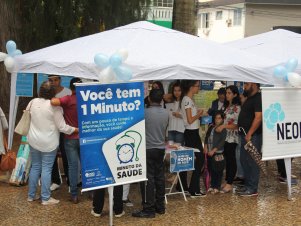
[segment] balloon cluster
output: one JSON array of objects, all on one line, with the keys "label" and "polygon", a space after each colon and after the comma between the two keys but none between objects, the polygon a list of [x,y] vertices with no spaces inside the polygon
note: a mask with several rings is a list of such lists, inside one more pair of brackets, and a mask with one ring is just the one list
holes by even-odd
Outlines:
[{"label": "balloon cluster", "polygon": [[287,82],[292,86],[295,87],[301,87],[301,77],[298,73],[294,72],[298,65],[298,61],[296,58],[292,58],[284,65],[286,66],[277,66],[274,70],[274,75],[276,78],[276,79],[280,80],[284,83],[288,83]]},{"label": "balloon cluster", "polygon": [[94,56],[94,61],[96,65],[102,69],[98,77],[99,77],[99,81],[102,83],[109,83],[115,81],[129,81],[132,77],[132,72],[129,68],[122,65],[123,62],[127,59],[128,55],[128,51],[125,49],[120,49],[114,54],[110,57],[107,56],[99,53]]},{"label": "balloon cluster", "polygon": [[13,41],[11,40],[7,42],[6,45],[7,54],[2,52],[0,52],[0,62],[4,61],[5,67],[6,65],[6,70],[11,73],[14,67],[15,63],[14,57],[18,55],[22,55],[22,52],[18,49],[17,48],[16,43]]}]

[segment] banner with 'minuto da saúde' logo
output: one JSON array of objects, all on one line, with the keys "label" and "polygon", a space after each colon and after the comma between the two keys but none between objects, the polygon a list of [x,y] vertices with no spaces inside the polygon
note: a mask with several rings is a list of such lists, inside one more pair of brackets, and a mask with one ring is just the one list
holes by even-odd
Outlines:
[{"label": "banner with 'minuto da sa\u00fade' logo", "polygon": [[146,159],[145,136],[144,103],[144,87],[142,82],[135,82],[131,83],[109,84],[90,83],[77,85],[76,90],[80,137],[80,151],[82,171],[82,177],[83,191],[85,191],[136,182],[146,180]]},{"label": "banner with 'minuto da sa\u00fade' logo", "polygon": [[301,157],[301,105],[299,104],[301,99],[301,89],[299,88],[263,87],[262,90],[262,112],[263,118],[262,122],[263,130],[263,135],[262,158],[263,160],[284,159],[284,158]]}]

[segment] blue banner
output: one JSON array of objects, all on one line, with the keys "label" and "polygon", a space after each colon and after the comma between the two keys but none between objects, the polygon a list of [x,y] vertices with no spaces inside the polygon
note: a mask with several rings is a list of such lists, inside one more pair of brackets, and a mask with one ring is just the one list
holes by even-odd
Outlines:
[{"label": "blue banner", "polygon": [[187,149],[189,150],[174,150],[170,152],[170,172],[177,172],[194,170],[194,151],[191,149]]},{"label": "blue banner", "polygon": [[76,87],[77,104],[80,135],[80,144],[83,190],[89,190],[121,184],[136,182],[146,180],[146,166],[145,133],[144,108],[144,84],[141,82],[133,83],[111,84],[102,84],[97,83],[93,84],[81,84]]},{"label": "blue banner", "polygon": [[32,97],[33,95],[34,76],[34,74],[32,73],[19,73],[17,74],[16,91],[16,96]]},{"label": "blue banner", "polygon": [[201,90],[213,90],[214,88],[214,81],[210,80],[206,81],[201,81]]},{"label": "blue banner", "polygon": [[[39,89],[41,85],[43,82],[48,80],[48,74],[38,73],[37,76],[38,74],[37,81],[37,92],[39,92]],[[61,86],[68,88],[69,88],[70,84],[70,80],[74,77],[70,76],[60,76],[61,78]]]}]

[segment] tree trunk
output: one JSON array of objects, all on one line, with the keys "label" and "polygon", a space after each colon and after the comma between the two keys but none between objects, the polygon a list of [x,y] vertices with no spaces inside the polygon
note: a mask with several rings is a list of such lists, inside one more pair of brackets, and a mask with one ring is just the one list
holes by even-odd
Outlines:
[{"label": "tree trunk", "polygon": [[197,34],[196,23],[196,1],[198,0],[174,0],[173,11],[173,17],[172,28],[176,30],[190,34],[195,35]]},{"label": "tree trunk", "polygon": [[[0,3],[0,52],[6,53],[6,42],[13,39],[16,43],[18,48],[22,50],[22,45],[19,38],[18,33],[21,27],[19,15],[20,11],[20,0],[1,0]],[[0,85],[0,105],[4,112],[8,119],[9,110],[10,94],[10,89],[11,75],[5,70],[4,62],[0,62],[0,76],[1,80]],[[27,98],[20,98],[19,105],[19,109],[24,109],[28,101]],[[18,111],[18,119],[22,111]]]}]

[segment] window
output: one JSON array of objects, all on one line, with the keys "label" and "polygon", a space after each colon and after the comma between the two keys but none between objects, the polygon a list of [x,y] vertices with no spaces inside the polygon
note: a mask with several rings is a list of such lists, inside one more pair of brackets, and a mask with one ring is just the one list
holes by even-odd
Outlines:
[{"label": "window", "polygon": [[201,17],[202,19],[202,23],[201,24],[202,26],[200,27],[205,28],[209,28],[209,13],[203,13]]},{"label": "window", "polygon": [[158,7],[173,7],[173,0],[153,0],[153,6]]},{"label": "window", "polygon": [[241,25],[242,15],[242,9],[235,9],[234,11],[234,15],[233,24],[234,26],[238,26]]},{"label": "window", "polygon": [[220,11],[217,11],[216,14],[216,20],[221,20],[222,18],[222,13],[224,12]]}]

